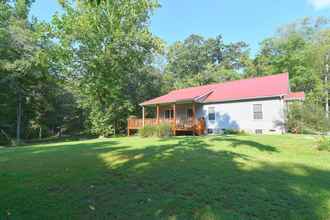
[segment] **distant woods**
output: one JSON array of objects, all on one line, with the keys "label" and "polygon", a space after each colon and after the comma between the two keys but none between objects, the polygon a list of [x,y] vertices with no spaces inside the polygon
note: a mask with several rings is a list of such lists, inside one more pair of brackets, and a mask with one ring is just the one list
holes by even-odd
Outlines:
[{"label": "distant woods", "polygon": [[159,6],[158,2],[153,0],[124,0],[102,1],[78,1],[73,5],[70,1],[60,0],[64,13],[54,15],[50,23],[41,22],[36,19],[29,19],[30,8],[34,1],[18,0],[0,2],[0,142],[18,144],[25,140],[69,135],[90,134],[101,136],[109,136],[125,133],[127,117],[131,115],[141,115],[141,110],[138,104],[145,100],[161,95],[173,89],[250,77],[267,75],[289,71],[292,91],[306,91],[309,101],[324,110],[326,95],[325,91],[328,86],[325,82],[325,55],[330,52],[330,37],[329,20],[325,18],[306,18],[282,27],[274,36],[261,42],[259,51],[254,58],[250,55],[248,43],[242,42],[225,43],[221,35],[209,38],[194,34],[181,41],[166,46],[163,40],[151,33],[149,23],[151,16]]}]

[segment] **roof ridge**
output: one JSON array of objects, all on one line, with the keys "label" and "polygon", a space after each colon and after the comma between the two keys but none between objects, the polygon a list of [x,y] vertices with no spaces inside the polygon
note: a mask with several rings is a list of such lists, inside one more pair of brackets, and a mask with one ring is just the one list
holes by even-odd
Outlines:
[{"label": "roof ridge", "polygon": [[203,87],[214,86],[224,84],[236,82],[243,81],[253,80],[260,79],[282,75],[289,75],[289,73],[287,72],[284,72],[280,73],[272,74],[270,75],[260,76],[248,78],[233,80],[232,80],[221,82],[208,84],[197,86],[188,87],[180,89],[173,90],[168,93],[169,94],[173,92],[180,91],[188,89],[199,88]]}]

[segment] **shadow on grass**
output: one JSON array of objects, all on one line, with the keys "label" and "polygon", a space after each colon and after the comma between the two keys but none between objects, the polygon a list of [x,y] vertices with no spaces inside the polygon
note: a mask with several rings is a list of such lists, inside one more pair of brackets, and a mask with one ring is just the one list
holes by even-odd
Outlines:
[{"label": "shadow on grass", "polygon": [[[277,164],[259,163],[257,167],[249,169],[244,168],[246,164],[253,161],[254,157],[228,151],[214,151],[209,148],[211,143],[220,144],[224,139],[214,139],[208,143],[201,138],[177,138],[160,141],[141,148],[135,148],[121,145],[116,141],[103,142],[76,146],[72,145],[64,146],[65,152],[53,152],[53,156],[68,156],[63,162],[64,167],[70,166],[76,169],[66,177],[61,176],[52,182],[61,190],[44,191],[43,195],[36,195],[36,191],[29,192],[21,198],[7,193],[7,201],[0,201],[0,207],[10,208],[9,204],[13,204],[15,199],[19,208],[17,217],[37,216],[42,217],[92,218],[125,219],[317,219],[324,219],[330,214],[328,205],[330,172],[325,171],[298,164]],[[271,151],[277,151],[270,146],[252,141],[240,141],[234,138],[225,138],[226,141],[232,142],[233,146],[246,145],[260,149]],[[37,202],[37,198],[54,196],[51,205],[47,210],[43,210],[45,199]],[[33,208],[25,203],[32,200],[36,202]],[[60,166],[51,160],[49,166]],[[75,164],[71,161],[80,158]],[[36,172],[40,172],[41,166]],[[27,190],[32,190],[25,186]]]},{"label": "shadow on grass", "polygon": [[259,150],[260,151],[278,152],[277,148],[271,145],[263,144],[259,142],[250,140],[244,140],[236,138],[232,136],[224,136],[220,137],[216,137],[210,140],[213,141],[218,142],[225,141],[230,142],[230,146],[234,147],[238,147],[243,146],[254,148]]},{"label": "shadow on grass", "polygon": [[[330,178],[330,173],[297,164],[286,164],[275,166],[264,163],[258,168],[250,170],[244,170],[244,165],[236,159],[248,161],[254,159],[242,154],[224,151],[215,152],[208,149],[208,144],[200,139],[190,138],[186,139],[178,138],[176,144],[160,146],[151,146],[141,149],[126,149],[118,153],[134,159],[136,155],[144,155],[136,159],[129,160],[112,170],[119,173],[130,173],[127,177],[121,180],[126,183],[133,182],[136,188],[132,188],[123,195],[115,198],[121,205],[128,199],[133,203],[126,208],[126,214],[123,216],[112,213],[114,217],[134,218],[136,213],[140,213],[143,217],[158,218],[167,218],[174,217],[179,219],[202,218],[221,219],[225,218],[262,219],[322,219],[322,208],[326,203],[326,197],[321,198],[317,195],[324,190],[329,190],[327,179]],[[233,146],[246,145],[262,150],[275,152],[276,148],[253,141],[242,141],[232,138],[226,138],[226,141],[231,141]],[[294,174],[291,170],[300,170],[300,174]]]}]

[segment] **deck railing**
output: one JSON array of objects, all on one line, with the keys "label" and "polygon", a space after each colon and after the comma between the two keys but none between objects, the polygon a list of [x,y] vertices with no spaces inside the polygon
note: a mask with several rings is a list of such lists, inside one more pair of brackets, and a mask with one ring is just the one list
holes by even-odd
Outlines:
[{"label": "deck railing", "polygon": [[[204,132],[205,128],[205,124],[204,120],[196,120],[194,124],[194,122],[193,118],[178,118],[177,117],[176,122],[174,127],[174,120],[172,119],[163,119],[159,118],[159,123],[167,123],[172,125],[174,130],[190,131],[194,131],[200,134]],[[128,121],[128,131],[131,130],[135,130],[139,129],[143,127],[143,119],[137,118],[129,118]],[[157,119],[155,118],[145,118],[144,121],[144,126],[149,125],[157,125],[158,123]]]},{"label": "deck railing", "polygon": [[[192,128],[193,126],[193,118],[183,119],[178,118],[177,120],[176,118],[176,125],[175,127],[179,129],[185,129]],[[142,127],[143,127],[143,119],[137,118],[129,118],[128,121],[128,127],[132,129],[138,129]],[[157,125],[157,119],[153,118],[145,118],[144,121],[144,125]],[[159,123],[166,123],[174,125],[174,120],[172,119],[159,119]]]}]

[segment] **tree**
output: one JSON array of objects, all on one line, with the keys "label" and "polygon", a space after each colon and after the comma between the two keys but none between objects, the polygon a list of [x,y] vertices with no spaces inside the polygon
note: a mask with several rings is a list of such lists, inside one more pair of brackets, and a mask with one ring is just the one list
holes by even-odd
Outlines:
[{"label": "tree", "polygon": [[324,133],[330,130],[330,120],[325,117],[325,113],[323,108],[318,103],[313,100],[308,99],[303,103],[300,102],[290,103],[288,107],[287,122],[287,126],[288,130],[294,133]]},{"label": "tree", "polygon": [[322,103],[324,98],[324,88],[323,81],[325,48],[329,48],[329,35],[325,35],[328,31],[327,26],[329,20],[322,18],[318,18],[314,19],[306,18],[302,20],[285,26],[281,28],[276,36],[262,41],[260,53],[256,57],[254,61],[254,69],[246,74],[250,76],[254,75],[258,76],[263,75],[268,75],[276,73],[288,71],[290,75],[290,79],[291,89],[294,91],[304,91],[314,98],[317,102]]},{"label": "tree", "polygon": [[177,88],[181,88],[191,86],[202,85],[210,83],[240,78],[239,72],[245,67],[243,60],[247,59],[248,55],[247,45],[243,42],[225,44],[221,36],[214,38],[205,39],[201,36],[197,35],[191,35],[182,42],[178,41],[169,47],[166,55],[167,59],[167,63],[165,67],[164,74],[165,91]]},{"label": "tree", "polygon": [[154,0],[114,0],[116,1],[101,2],[97,7],[85,2],[78,2],[75,7],[68,1],[62,1],[64,14],[55,16],[53,23],[53,31],[59,42],[57,55],[60,59],[65,79],[75,90],[82,108],[88,111],[88,121],[92,132],[99,135],[110,135],[125,129],[127,116],[139,112],[138,103],[159,94],[157,91],[159,76],[156,69],[152,66],[153,56],[161,50],[162,42],[152,35],[148,27],[148,21],[151,13],[159,4]]},{"label": "tree", "polygon": [[[21,139],[40,137],[51,134],[50,130],[55,130],[54,126],[61,127],[65,127],[73,122],[68,122],[67,118],[72,118],[74,113],[78,114],[76,110],[76,102],[70,92],[64,86],[58,76],[59,69],[53,56],[54,44],[50,37],[49,25],[45,23],[40,22],[35,19],[28,19],[29,9],[33,1],[17,0],[12,4],[3,0],[0,4],[0,92],[0,140],[5,139],[4,141],[8,143],[15,135],[17,144],[21,143]],[[66,104],[60,105],[58,100],[69,100]],[[71,111],[67,110],[69,105]],[[66,91],[65,96],[62,91]]]},{"label": "tree", "polygon": [[[0,82],[4,88],[7,88],[7,96],[16,97],[16,142],[20,144],[22,125],[23,109],[28,99],[27,95],[30,91],[31,86],[34,82],[39,80],[41,76],[40,72],[36,71],[39,65],[38,60],[40,54],[37,47],[37,40],[35,34],[37,33],[33,29],[34,24],[28,22],[27,17],[31,1],[17,0],[13,8],[8,2],[1,2],[0,7],[2,16],[0,21],[1,25],[0,38],[3,45],[1,52],[1,58],[0,69],[1,75]],[[12,109],[11,105],[7,102],[7,110]],[[7,125],[6,121],[3,125]]]}]

